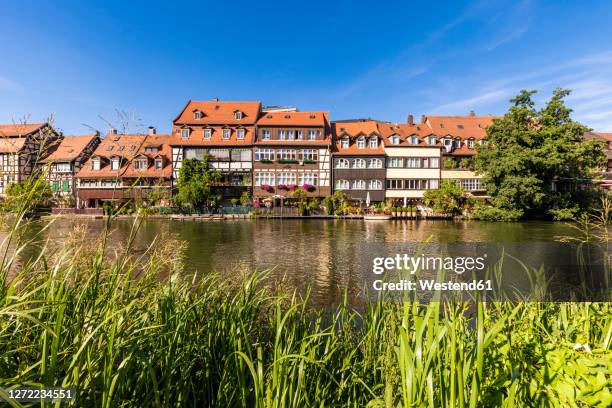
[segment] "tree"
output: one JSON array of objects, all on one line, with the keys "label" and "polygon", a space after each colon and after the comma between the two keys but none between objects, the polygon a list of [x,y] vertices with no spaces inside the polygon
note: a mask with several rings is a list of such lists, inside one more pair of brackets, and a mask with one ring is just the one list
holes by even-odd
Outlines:
[{"label": "tree", "polygon": [[179,205],[186,205],[198,208],[208,202],[212,195],[211,188],[211,183],[221,179],[221,174],[217,172],[210,172],[208,169],[208,156],[204,160],[190,159],[183,160],[179,173],[178,184],[178,192],[173,199]]},{"label": "tree", "polygon": [[28,213],[37,211],[41,207],[46,206],[53,195],[50,185],[45,181],[43,177],[29,177],[22,183],[13,183],[8,186],[6,190],[6,196],[2,204],[3,210],[11,212],[22,213]]},{"label": "tree", "polygon": [[435,212],[441,212],[447,214],[455,214],[460,212],[461,201],[463,197],[464,191],[455,181],[449,180],[443,180],[438,189],[427,190],[424,194],[423,199],[425,205],[432,207]]},{"label": "tree", "polygon": [[600,142],[583,140],[583,135],[589,128],[571,119],[570,115],[572,110],[565,106],[564,99],[571,91],[563,89],[556,89],[551,98],[541,110],[536,110],[532,96],[536,91],[521,91],[519,95],[511,100],[512,106],[502,118],[493,119],[493,123],[487,129],[487,143],[476,147],[478,153],[474,158],[476,171],[484,175],[488,192],[492,197],[491,202],[495,208],[512,211],[530,217],[543,215],[554,209],[571,207],[587,196],[585,187],[591,184],[591,170],[605,161]]}]

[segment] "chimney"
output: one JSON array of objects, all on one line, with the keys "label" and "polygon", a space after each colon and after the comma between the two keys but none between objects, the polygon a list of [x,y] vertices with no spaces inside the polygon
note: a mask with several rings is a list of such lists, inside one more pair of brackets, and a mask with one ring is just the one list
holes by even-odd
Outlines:
[{"label": "chimney", "polygon": [[155,135],[156,133],[156,128],[152,126],[149,126],[148,129],[148,134],[151,135]]},{"label": "chimney", "polygon": [[219,98],[212,98],[211,101],[214,102],[219,102]]},{"label": "chimney", "polygon": [[426,121],[426,117],[425,115],[421,115],[421,122],[423,125]]},{"label": "chimney", "polygon": [[116,129],[112,127],[111,127],[108,132],[108,134],[115,135],[117,134],[117,129]]},{"label": "chimney", "polygon": [[475,115],[475,113],[472,109],[469,114],[469,116],[474,117]]},{"label": "chimney", "polygon": [[410,125],[414,125],[414,119],[412,114],[408,115],[407,119],[407,123]]}]

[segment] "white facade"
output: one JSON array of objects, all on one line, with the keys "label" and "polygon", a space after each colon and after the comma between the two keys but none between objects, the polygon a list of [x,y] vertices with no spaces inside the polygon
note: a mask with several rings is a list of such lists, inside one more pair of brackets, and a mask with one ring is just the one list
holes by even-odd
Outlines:
[{"label": "white facade", "polygon": [[441,177],[442,156],[440,147],[395,147],[391,146],[385,146],[385,153],[387,157],[385,196],[388,198],[422,198],[425,192],[429,189],[438,189]]}]

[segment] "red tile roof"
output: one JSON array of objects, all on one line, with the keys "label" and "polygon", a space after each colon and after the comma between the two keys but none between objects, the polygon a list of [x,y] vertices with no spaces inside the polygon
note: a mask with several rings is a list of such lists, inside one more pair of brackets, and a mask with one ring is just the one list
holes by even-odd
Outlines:
[{"label": "red tile roof", "polygon": [[5,137],[6,138],[0,138],[0,153],[16,153],[20,151],[23,147],[26,141],[26,138],[20,137],[13,137],[9,138]]},{"label": "red tile roof", "polygon": [[46,125],[45,123],[37,123],[33,124],[0,124],[0,137],[17,137],[26,136],[37,131]]},{"label": "red tile roof", "polygon": [[91,134],[76,136],[65,136],[59,143],[56,150],[51,153],[45,160],[47,162],[72,161],[78,158],[79,156],[94,139],[99,136],[95,133]]},{"label": "red tile roof", "polygon": [[[258,118],[261,108],[261,102],[257,102],[195,101],[190,100],[186,105],[178,116],[174,120],[174,125],[191,124],[211,124],[254,125]],[[243,113],[242,119],[235,119],[234,113],[238,111]],[[202,119],[195,119],[195,112],[198,111],[202,113]]]},{"label": "red tile roof", "polygon": [[[415,124],[411,125],[407,124],[400,124],[382,123],[378,122],[378,127],[386,147],[441,147],[440,136],[436,134],[425,124]],[[394,135],[400,136],[400,144],[391,144],[390,137]],[[436,144],[432,145],[428,143],[428,136],[435,136],[437,139]],[[419,143],[415,145],[411,143],[411,136],[417,136]]]},{"label": "red tile roof", "polygon": [[[172,174],[172,160],[170,144],[171,135],[163,134],[158,134],[154,135],[148,135],[135,156],[135,159],[146,158],[149,166],[145,169],[138,169],[134,168],[133,163],[129,163],[121,177],[139,178],[137,177],[152,178],[170,178]],[[161,169],[156,169],[154,160],[160,156],[163,160]],[[158,148],[158,152],[146,152],[147,148]]]},{"label": "red tile roof", "polygon": [[[148,135],[138,134],[107,134],[90,157],[77,174],[77,177],[106,178],[115,178],[121,176],[132,159],[137,153]],[[110,161],[111,157],[117,156],[122,157],[124,160],[119,170],[111,170]],[[91,163],[94,157],[99,157],[103,158],[100,170],[92,170]]]},{"label": "red tile roof", "polygon": [[596,132],[592,131],[594,132],[589,132],[585,133],[584,137],[587,139],[595,139],[608,141],[612,141],[612,133],[600,132]]},{"label": "red tile roof", "polygon": [[[333,123],[332,127],[335,138],[333,153],[337,155],[384,155],[384,149],[383,140],[379,131],[377,121],[367,120],[369,121],[339,122]],[[368,138],[373,135],[379,138],[377,148],[371,149]],[[356,140],[362,136],[366,137],[366,141],[365,148],[361,149],[357,148]],[[342,138],[349,137],[349,148],[341,148]]]},{"label": "red tile roof", "polygon": [[328,121],[328,112],[268,112],[263,114],[256,123],[260,126],[294,126],[298,127],[301,126],[324,127]]},{"label": "red tile roof", "polygon": [[479,140],[486,137],[486,127],[490,125],[495,116],[476,116],[469,115],[465,116],[425,116],[425,124],[430,127],[431,131],[440,136],[446,136],[459,137],[463,139],[473,138]]},{"label": "red tile roof", "polygon": [[252,127],[246,128],[241,128],[245,130],[245,138],[238,141],[236,129],[239,127],[231,127],[232,132],[229,140],[223,139],[223,126],[211,126],[212,133],[210,139],[204,139],[204,127],[189,126],[190,130],[190,135],[188,139],[183,139],[181,135],[181,128],[177,127],[171,137],[169,144],[173,146],[243,146],[247,147],[253,144],[254,136],[254,131]]}]

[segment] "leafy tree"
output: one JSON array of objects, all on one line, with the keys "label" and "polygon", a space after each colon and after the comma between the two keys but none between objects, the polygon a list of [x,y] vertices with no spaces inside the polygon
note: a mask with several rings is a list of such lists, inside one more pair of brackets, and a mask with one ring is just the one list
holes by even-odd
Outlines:
[{"label": "leafy tree", "polygon": [[478,153],[475,157],[475,167],[478,172],[484,174],[488,192],[492,197],[491,203],[496,208],[527,216],[540,216],[553,209],[571,207],[586,196],[584,187],[591,183],[591,169],[601,164],[605,160],[599,141],[585,141],[582,137],[588,128],[570,118],[571,111],[564,103],[564,99],[571,91],[563,89],[556,89],[551,98],[540,111],[536,109],[532,96],[536,91],[523,91],[511,101],[512,105],[507,113],[501,118],[494,119],[492,124],[487,129],[487,143],[476,147]]},{"label": "leafy tree", "polygon": [[244,191],[241,196],[240,198],[240,202],[242,206],[246,206],[250,204],[251,202],[248,192]]},{"label": "leafy tree", "polygon": [[222,177],[220,173],[216,172],[212,172],[208,170],[208,156],[204,160],[190,159],[183,160],[179,175],[177,186],[178,186],[178,192],[174,198],[175,202],[179,205],[186,206],[191,206],[195,208],[199,208],[209,201],[212,195],[211,188],[211,183],[215,181],[219,181]]},{"label": "leafy tree", "polygon": [[460,212],[461,206],[461,202],[463,197],[464,191],[457,183],[451,180],[443,180],[438,189],[427,190],[424,194],[423,199],[425,205],[432,207],[434,211],[449,214],[455,214]]},{"label": "leafy tree", "polygon": [[45,181],[43,177],[31,177],[26,179],[23,183],[13,183],[8,186],[6,190],[6,196],[2,204],[3,210],[6,211],[20,213],[29,213],[35,211],[41,207],[48,205],[49,201],[53,195],[50,185]]}]

